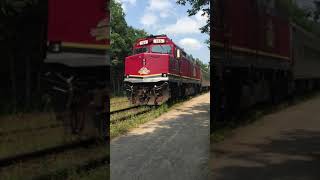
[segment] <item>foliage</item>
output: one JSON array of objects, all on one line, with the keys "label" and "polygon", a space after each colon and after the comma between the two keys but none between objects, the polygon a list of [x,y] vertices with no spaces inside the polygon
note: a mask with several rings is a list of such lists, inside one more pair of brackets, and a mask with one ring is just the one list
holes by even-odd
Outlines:
[{"label": "foliage", "polygon": [[132,46],[137,38],[140,38],[148,35],[144,30],[136,29],[128,25],[125,20],[125,13],[124,13],[120,3],[116,2],[115,0],[111,0],[110,6],[111,14],[112,19],[110,23],[111,27],[111,37],[110,35],[111,43],[110,53],[111,61],[111,78],[113,90],[114,95],[122,92],[122,87],[124,64],[125,57],[131,55]]},{"label": "foliage", "polygon": [[122,66],[124,60],[126,56],[130,55],[133,43],[137,38],[142,37],[147,35],[147,33],[143,30],[136,29],[130,26],[128,26],[125,20],[125,13],[124,13],[120,3],[116,2],[115,0],[111,0],[111,18],[112,16],[111,23],[111,53],[112,65],[115,66]]},{"label": "foliage", "polygon": [[[8,85],[3,88],[1,93],[6,93],[6,95],[12,102],[6,102],[9,111],[15,112],[18,108],[27,108],[31,107],[31,99],[36,93],[35,88],[36,80],[31,78],[31,67],[34,72],[39,66],[34,65],[39,62],[42,55],[41,46],[44,32],[42,27],[44,27],[44,22],[46,18],[46,14],[45,1],[31,0],[0,0],[0,51],[3,59],[2,64],[2,68],[1,70],[7,78],[7,82],[2,83]],[[27,71],[30,76],[25,76],[25,79],[17,81],[17,77],[22,73],[27,74]],[[21,85],[25,88],[16,88]],[[22,64],[26,66],[21,66]]]},{"label": "foliage", "polygon": [[318,21],[320,17],[320,2],[318,1],[314,1],[314,2],[316,9],[314,13],[314,17],[313,17],[315,22],[319,22]]},{"label": "foliage", "polygon": [[316,22],[319,16],[320,9],[320,4],[316,2],[315,3],[317,9],[314,13],[309,9],[303,9],[298,6],[294,1],[290,0],[282,0],[280,1],[276,1],[279,9],[281,11],[287,15],[291,21],[302,27],[306,30],[315,34],[320,35],[319,26],[320,25]]},{"label": "foliage", "polygon": [[200,65],[201,69],[205,70],[203,71],[209,72],[210,71],[209,66],[208,64],[203,63],[200,59],[196,58],[195,61]]}]

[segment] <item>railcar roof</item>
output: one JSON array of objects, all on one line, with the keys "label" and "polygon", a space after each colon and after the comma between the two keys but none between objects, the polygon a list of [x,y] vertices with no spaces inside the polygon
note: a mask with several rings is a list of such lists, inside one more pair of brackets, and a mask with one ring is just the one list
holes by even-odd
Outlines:
[{"label": "railcar roof", "polygon": [[140,38],[137,39],[135,43],[135,46],[141,46],[137,44],[139,42],[145,40],[151,40],[159,38],[163,38],[167,40],[170,43],[168,44],[172,44],[176,47],[180,49],[188,56],[189,56],[187,59],[195,63],[195,64],[199,64],[193,59],[189,58],[190,57],[190,54],[186,53],[185,50],[173,42],[174,41],[167,36],[168,35],[163,34],[161,35],[151,35],[146,37]]}]

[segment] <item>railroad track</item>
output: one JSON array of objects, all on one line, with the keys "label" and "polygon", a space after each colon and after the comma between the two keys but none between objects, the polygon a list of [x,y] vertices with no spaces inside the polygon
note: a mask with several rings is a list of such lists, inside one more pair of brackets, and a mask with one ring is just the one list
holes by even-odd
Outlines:
[{"label": "railroad track", "polygon": [[98,139],[94,138],[89,139],[75,142],[53,147],[40,150],[32,152],[21,154],[13,156],[0,159],[0,169],[4,167],[8,166],[25,161],[33,159],[39,158],[50,155],[55,154],[62,153],[66,151],[71,150],[82,147],[86,147],[92,145],[97,145]]},{"label": "railroad track", "polygon": [[47,129],[51,129],[56,128],[63,127],[63,124],[49,124],[51,125],[46,125],[33,128],[17,129],[9,131],[0,132],[0,137],[3,136],[5,136],[15,134],[29,132],[42,130]]},{"label": "railroad track", "polygon": [[117,110],[110,112],[110,116],[111,115],[122,112],[128,111],[133,109],[137,109],[143,106],[133,106],[131,107],[126,108],[118,110]]},{"label": "railroad track", "polygon": [[127,103],[130,101],[126,100],[124,101],[120,101],[113,102],[111,103],[110,101],[111,106],[112,104],[116,104]]},{"label": "railroad track", "polygon": [[112,121],[110,121],[110,124],[115,124],[119,122],[127,120],[134,116],[136,116],[144,114],[153,110],[153,108],[149,108],[149,109],[144,110],[137,113],[131,114],[127,116],[116,119]]}]

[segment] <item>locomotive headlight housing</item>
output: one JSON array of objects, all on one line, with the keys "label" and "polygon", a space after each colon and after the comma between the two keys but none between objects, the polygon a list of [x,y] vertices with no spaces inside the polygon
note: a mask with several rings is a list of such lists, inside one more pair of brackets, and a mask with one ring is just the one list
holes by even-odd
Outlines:
[{"label": "locomotive headlight housing", "polygon": [[163,72],[162,77],[167,77],[167,75],[168,74],[164,73]]}]

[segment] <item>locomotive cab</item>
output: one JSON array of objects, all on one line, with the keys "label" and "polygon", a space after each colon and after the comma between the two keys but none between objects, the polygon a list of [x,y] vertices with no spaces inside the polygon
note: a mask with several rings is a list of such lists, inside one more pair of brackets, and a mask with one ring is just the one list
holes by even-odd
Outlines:
[{"label": "locomotive cab", "polygon": [[133,48],[133,55],[125,58],[125,80],[127,94],[130,101],[134,104],[140,104],[159,105],[168,100],[169,96],[168,83],[168,76],[170,59],[174,59],[174,47],[170,39],[165,36],[161,35],[162,36],[150,36],[146,38],[138,39],[136,43]]},{"label": "locomotive cab", "polygon": [[200,75],[201,75],[199,66],[195,63],[191,56],[189,56],[170,39],[165,35],[159,35],[157,36],[151,36],[137,40],[133,47],[133,55],[126,57],[125,62],[125,70],[124,79],[127,96],[132,104],[143,105],[159,105],[167,101],[170,97],[185,96],[183,95],[194,94],[200,87]]}]

